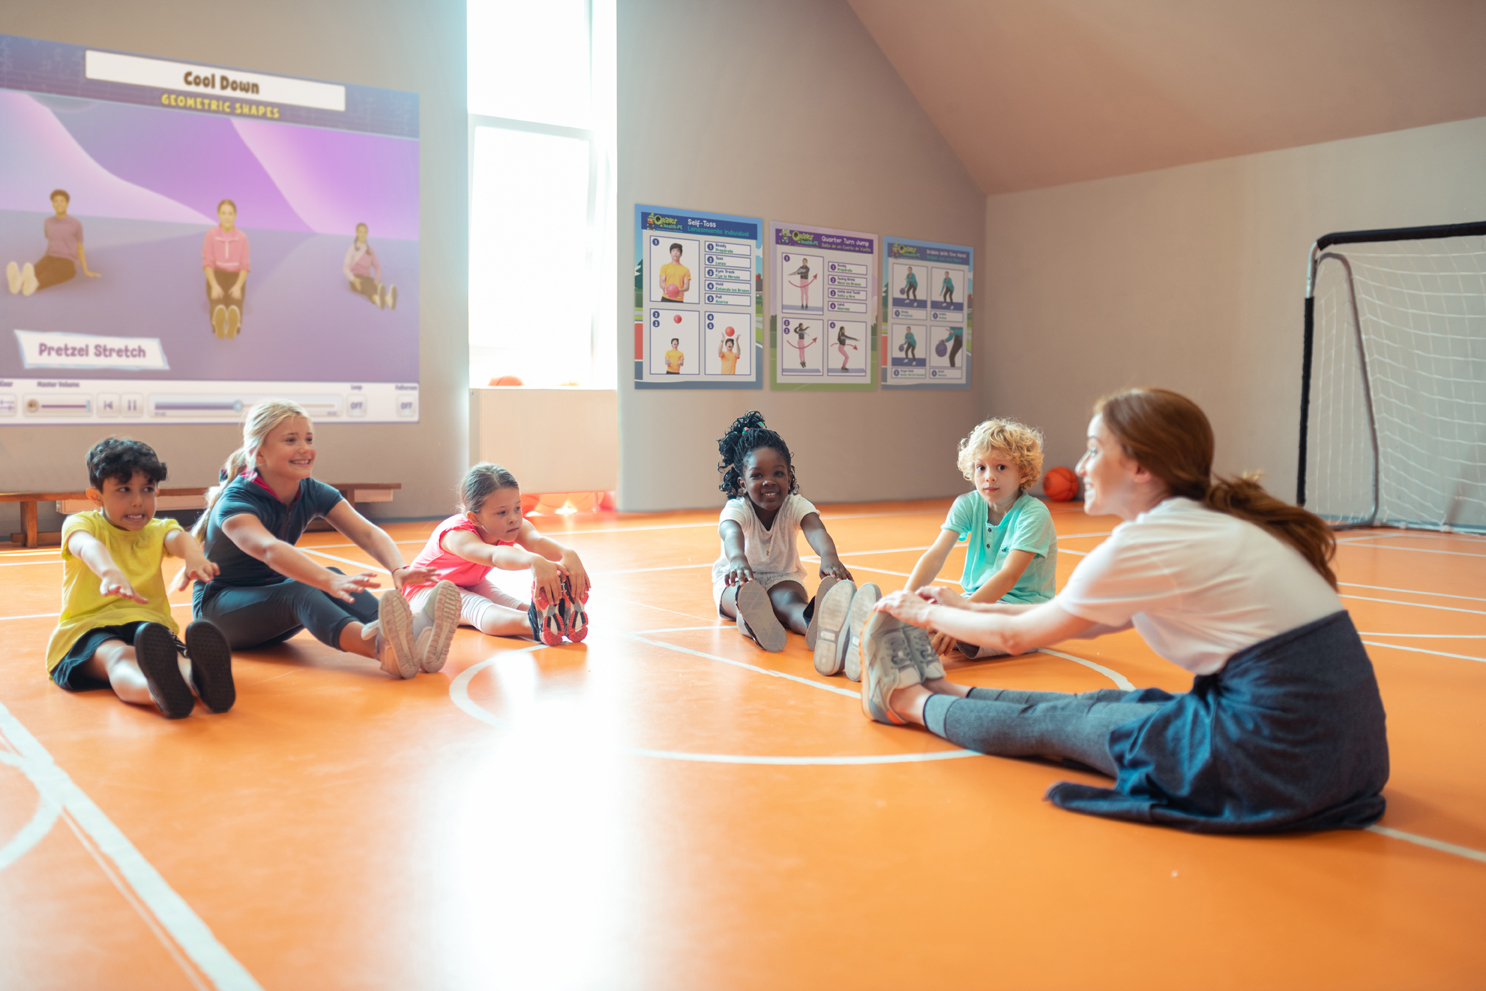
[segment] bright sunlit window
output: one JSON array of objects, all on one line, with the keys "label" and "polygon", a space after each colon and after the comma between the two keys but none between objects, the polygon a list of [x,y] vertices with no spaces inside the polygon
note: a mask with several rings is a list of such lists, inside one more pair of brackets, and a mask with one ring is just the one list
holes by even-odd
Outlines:
[{"label": "bright sunlit window", "polygon": [[614,189],[615,69],[614,0],[468,0],[468,104],[470,135],[470,382],[475,386],[509,375],[535,386],[576,385],[613,388],[616,382],[615,209]]}]

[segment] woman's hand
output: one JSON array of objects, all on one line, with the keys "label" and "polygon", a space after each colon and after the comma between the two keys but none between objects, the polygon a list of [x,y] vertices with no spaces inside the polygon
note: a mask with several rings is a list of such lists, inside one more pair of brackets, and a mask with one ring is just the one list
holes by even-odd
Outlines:
[{"label": "woman's hand", "polygon": [[830,577],[845,580],[852,580],[852,575],[836,555],[829,556],[822,556],[820,563],[820,577],[824,579]]},{"label": "woman's hand", "polygon": [[391,571],[391,575],[396,589],[400,591],[405,585],[421,586],[433,583],[436,576],[436,569],[431,567],[415,568],[404,566]]},{"label": "woman's hand", "polygon": [[725,575],[725,585],[730,586],[740,585],[755,579],[751,568],[745,558],[740,557],[728,560],[728,570]]},{"label": "woman's hand", "polygon": [[564,551],[560,565],[566,569],[570,591],[574,598],[580,602],[585,602],[592,584],[577,554],[570,549]]},{"label": "woman's hand", "polygon": [[545,595],[547,606],[560,601],[563,596],[562,578],[566,573],[566,569],[561,565],[533,553],[532,569],[535,589],[534,596],[538,601],[538,608],[546,608],[540,600]]},{"label": "woman's hand", "polygon": [[357,594],[363,591],[380,587],[373,572],[365,572],[349,575],[327,571],[329,581],[325,591],[332,596],[347,602],[353,602]]},{"label": "woman's hand", "polygon": [[105,573],[101,578],[99,590],[101,596],[129,599],[142,604],[148,604],[148,599],[133,588],[121,573]]},{"label": "woman's hand", "polygon": [[901,590],[883,597],[876,605],[875,610],[886,612],[898,619],[918,627],[929,627],[929,613],[935,604],[918,593]]}]

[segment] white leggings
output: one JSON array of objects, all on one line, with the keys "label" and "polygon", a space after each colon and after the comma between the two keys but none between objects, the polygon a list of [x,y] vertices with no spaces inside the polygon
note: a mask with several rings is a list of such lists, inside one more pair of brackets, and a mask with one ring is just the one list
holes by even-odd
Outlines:
[{"label": "white leggings", "polygon": [[[468,586],[458,586],[461,596],[461,622],[487,634],[493,634],[497,628],[496,621],[496,610],[500,607],[526,613],[530,604],[498,588],[487,580]],[[436,586],[428,586],[415,592],[409,600],[410,609],[416,614],[428,600]]]}]

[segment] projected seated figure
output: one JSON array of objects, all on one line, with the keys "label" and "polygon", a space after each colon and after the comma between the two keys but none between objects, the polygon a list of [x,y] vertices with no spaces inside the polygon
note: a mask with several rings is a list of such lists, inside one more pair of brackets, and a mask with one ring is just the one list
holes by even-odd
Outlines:
[{"label": "projected seated figure", "polygon": [[241,328],[247,275],[250,270],[250,255],[248,238],[235,224],[237,209],[233,200],[225,199],[219,202],[217,210],[219,225],[206,233],[203,244],[202,260],[213,331],[218,338],[236,337]]},{"label": "projected seated figure", "polygon": [[343,274],[348,280],[351,289],[364,296],[372,303],[383,309],[395,309],[397,298],[396,285],[383,286],[382,271],[379,260],[368,242],[368,226],[364,223],[358,223],[355,230],[355,238],[346,255],[343,265]]},{"label": "projected seated figure", "polygon": [[5,267],[10,294],[29,296],[37,291],[74,279],[79,265],[84,275],[95,278],[101,274],[88,269],[84,247],[82,223],[67,213],[71,196],[64,190],[56,189],[49,195],[55,216],[44,218],[43,230],[47,243],[46,252],[40,260],[19,265],[13,260]]}]

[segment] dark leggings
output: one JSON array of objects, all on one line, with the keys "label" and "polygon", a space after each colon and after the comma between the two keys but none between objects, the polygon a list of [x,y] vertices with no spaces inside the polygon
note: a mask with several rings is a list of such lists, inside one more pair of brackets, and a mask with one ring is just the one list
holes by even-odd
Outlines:
[{"label": "dark leggings", "polygon": [[44,257],[33,265],[33,269],[37,282],[38,290],[62,283],[73,278],[76,273],[76,266],[70,259],[49,255]]},{"label": "dark leggings", "polygon": [[339,649],[339,637],[345,626],[352,622],[368,623],[378,617],[378,597],[366,591],[358,592],[353,602],[347,603],[311,586],[292,580],[264,586],[228,586],[203,599],[197,610],[197,618],[209,620],[220,629],[233,649],[269,646],[284,642],[305,628],[320,642]]},{"label": "dark leggings", "polygon": [[948,356],[948,360],[951,367],[955,367],[955,357],[961,352],[963,345],[963,339],[960,335],[955,335]]},{"label": "dark leggings", "polygon": [[1078,694],[973,688],[966,699],[936,694],[927,701],[924,712],[926,726],[930,731],[962,747],[987,754],[1011,757],[1068,757],[1113,777],[1119,772],[1108,751],[1108,736],[1115,727],[1142,719],[1168,703],[1164,702],[1134,702],[1135,693],[1116,688]]}]

